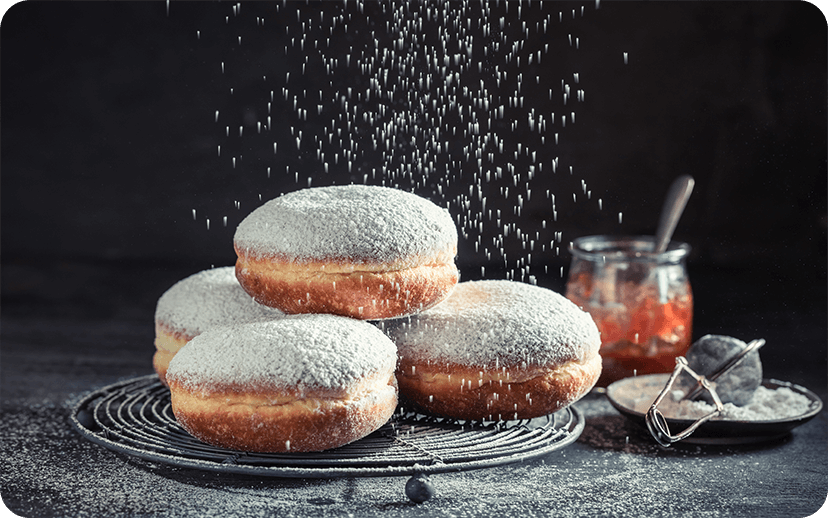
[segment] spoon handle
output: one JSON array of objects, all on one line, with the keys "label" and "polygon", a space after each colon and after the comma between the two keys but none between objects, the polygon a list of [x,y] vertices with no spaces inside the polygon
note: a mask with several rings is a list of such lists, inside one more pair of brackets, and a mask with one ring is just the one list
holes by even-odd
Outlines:
[{"label": "spoon handle", "polygon": [[659,254],[666,251],[669,242],[691,194],[695,183],[693,177],[689,175],[682,175],[675,180],[671,185],[665,200],[657,229],[654,252]]}]

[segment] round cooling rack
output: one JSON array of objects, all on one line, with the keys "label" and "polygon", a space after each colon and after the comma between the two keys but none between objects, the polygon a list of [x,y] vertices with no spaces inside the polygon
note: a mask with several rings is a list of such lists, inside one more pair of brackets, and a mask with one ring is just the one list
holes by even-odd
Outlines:
[{"label": "round cooling rack", "polygon": [[154,374],[123,381],[104,387],[85,396],[71,412],[71,422],[84,437],[106,448],[145,459],[177,466],[219,472],[278,477],[315,478],[412,475],[416,477],[428,474],[478,469],[528,460],[562,448],[574,442],[584,429],[584,417],[577,409],[569,407],[550,415],[530,420],[491,422],[461,421],[425,415],[399,408],[388,424],[364,438],[341,447],[321,452],[305,453],[258,453],[234,451],[208,445],[194,438],[178,425],[171,409],[169,391]]}]

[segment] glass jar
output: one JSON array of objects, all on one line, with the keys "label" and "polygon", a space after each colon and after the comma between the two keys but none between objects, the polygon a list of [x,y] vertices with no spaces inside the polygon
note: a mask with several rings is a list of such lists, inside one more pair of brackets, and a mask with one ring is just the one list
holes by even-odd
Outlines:
[{"label": "glass jar", "polygon": [[685,262],[691,247],[685,243],[671,242],[664,253],[654,254],[654,238],[649,236],[586,236],[574,240],[569,247],[572,254],[572,262],[567,281],[566,296],[592,316],[601,334],[602,343],[600,351],[603,358],[603,371],[597,386],[605,386],[619,379],[639,374],[672,372],[677,356],[684,355],[691,344],[693,299]]}]

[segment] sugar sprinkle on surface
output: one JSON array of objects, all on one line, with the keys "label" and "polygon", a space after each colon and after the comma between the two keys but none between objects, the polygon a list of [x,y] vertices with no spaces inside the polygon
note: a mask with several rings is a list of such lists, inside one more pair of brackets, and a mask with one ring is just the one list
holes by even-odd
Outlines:
[{"label": "sugar sprinkle on surface", "polygon": [[411,193],[387,187],[360,185],[346,185],[304,189],[283,195],[266,203],[247,216],[238,226],[234,238],[236,248],[252,256],[273,255],[287,257],[298,262],[331,259],[347,259],[354,262],[395,262],[416,257],[427,262],[434,254],[456,249],[458,235],[449,212],[426,199]]},{"label": "sugar sprinkle on surface", "polygon": [[591,317],[563,296],[549,289],[514,281],[498,280],[460,282],[446,301],[417,315],[387,323],[387,331],[399,348],[400,355],[425,360],[477,365],[490,368],[500,364],[552,365],[574,360],[581,361],[597,353],[600,346],[600,335]]},{"label": "sugar sprinkle on surface", "polygon": [[395,345],[380,330],[368,323],[334,315],[290,315],[278,320],[214,328],[196,337],[185,345],[170,362],[167,379],[181,383],[192,390],[208,391],[217,386],[232,386],[241,384],[263,390],[277,390],[294,387],[337,389],[348,386],[366,377],[386,370],[393,371],[397,358]]},{"label": "sugar sprinkle on surface", "polygon": [[202,271],[179,281],[166,291],[158,300],[155,313],[155,321],[170,327],[173,331],[182,333],[188,336],[195,336],[212,327],[280,318],[285,315],[281,311],[258,304],[243,290],[236,279],[234,267],[220,267]]}]

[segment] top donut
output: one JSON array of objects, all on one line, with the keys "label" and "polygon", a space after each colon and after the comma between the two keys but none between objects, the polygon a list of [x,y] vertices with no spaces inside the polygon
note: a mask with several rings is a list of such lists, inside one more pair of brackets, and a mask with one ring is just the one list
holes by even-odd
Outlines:
[{"label": "top donut", "polygon": [[296,191],[271,200],[255,210],[238,225],[234,238],[234,245],[241,255],[253,257],[276,257],[300,263],[318,261],[359,264],[372,263],[417,265],[448,257],[455,258],[458,235],[449,213],[430,201],[411,193],[386,187],[358,185],[310,188]]},{"label": "top donut", "polygon": [[459,278],[454,259],[457,252],[457,232],[449,212],[428,200],[407,192],[380,186],[348,185],[305,189],[284,195],[266,203],[247,216],[238,226],[234,238],[234,246],[237,254],[236,275],[241,285],[256,301],[289,313],[331,313],[361,319],[382,319],[412,314],[432,306],[447,297]]}]

